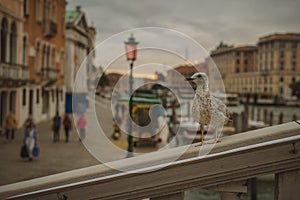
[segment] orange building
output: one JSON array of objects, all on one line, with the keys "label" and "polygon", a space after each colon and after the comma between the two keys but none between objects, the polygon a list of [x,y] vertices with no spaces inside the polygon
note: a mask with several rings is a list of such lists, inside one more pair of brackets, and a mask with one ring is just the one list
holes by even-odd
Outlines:
[{"label": "orange building", "polygon": [[25,103],[28,102],[28,96],[26,95],[29,75],[27,63],[24,62],[24,52],[25,52],[23,40],[23,22],[24,18],[23,7],[23,0],[1,0],[0,3],[0,129],[5,127],[4,120],[9,111],[11,111],[15,114],[20,126],[25,116],[22,112],[22,110],[29,110]]},{"label": "orange building", "polygon": [[65,93],[64,84],[65,58],[65,8],[67,3],[66,0],[24,0],[23,10],[24,14],[24,34],[23,38],[25,53],[23,60],[29,67],[30,86],[28,88],[28,95],[29,99],[28,104],[28,114],[33,114],[33,116],[36,121],[52,117],[57,111],[61,114],[64,110]]}]

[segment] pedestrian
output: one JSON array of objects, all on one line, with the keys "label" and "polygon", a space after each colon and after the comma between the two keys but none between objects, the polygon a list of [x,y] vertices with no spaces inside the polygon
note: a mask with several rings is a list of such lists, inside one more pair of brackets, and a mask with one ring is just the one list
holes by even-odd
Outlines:
[{"label": "pedestrian", "polygon": [[71,120],[68,114],[65,114],[64,120],[63,121],[65,133],[65,142],[67,143],[69,140],[69,132],[71,128]]},{"label": "pedestrian", "polygon": [[32,115],[29,115],[27,119],[25,120],[24,124],[25,130],[33,126],[34,128],[35,126],[34,121]]},{"label": "pedestrian", "polygon": [[7,116],[5,120],[5,130],[6,138],[8,141],[10,136],[11,141],[13,141],[15,137],[15,130],[17,127],[17,121],[12,111],[10,111],[10,112]]},{"label": "pedestrian", "polygon": [[24,143],[26,147],[28,154],[29,161],[32,161],[33,159],[33,150],[34,148],[37,144],[37,132],[35,128],[34,124],[30,124],[26,129],[25,131],[24,138]]},{"label": "pedestrian", "polygon": [[60,117],[58,112],[56,112],[56,114],[54,118],[53,119],[53,132],[54,134],[53,138],[53,142],[59,142],[59,133],[61,125],[61,117]]},{"label": "pedestrian", "polygon": [[84,116],[84,114],[82,114],[79,118],[77,122],[77,127],[79,131],[79,140],[80,142],[85,139],[85,135],[86,127],[87,122]]}]

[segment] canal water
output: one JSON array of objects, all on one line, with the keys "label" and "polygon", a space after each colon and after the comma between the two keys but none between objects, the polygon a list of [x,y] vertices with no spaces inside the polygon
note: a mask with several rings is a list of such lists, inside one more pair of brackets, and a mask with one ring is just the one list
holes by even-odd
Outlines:
[{"label": "canal water", "polygon": [[251,111],[253,107],[254,109],[254,120],[257,120],[257,114],[259,109],[260,111],[260,118],[261,122],[263,120],[264,110],[267,110],[268,116],[269,118],[269,114],[272,110],[273,114],[273,125],[277,125],[278,123],[280,113],[283,113],[283,123],[292,121],[293,117],[293,115],[296,115],[298,120],[300,120],[300,106],[295,107],[281,106],[257,106],[249,105],[249,117],[251,117]]},{"label": "canal water", "polygon": [[[210,188],[206,189],[195,189],[187,191],[185,193],[184,199],[187,200],[221,200],[219,193],[214,190],[214,188]],[[274,200],[274,181],[270,180],[257,180],[257,192],[256,199],[259,200]],[[240,199],[243,200],[251,200],[251,190],[248,186],[247,193],[241,195]]]}]

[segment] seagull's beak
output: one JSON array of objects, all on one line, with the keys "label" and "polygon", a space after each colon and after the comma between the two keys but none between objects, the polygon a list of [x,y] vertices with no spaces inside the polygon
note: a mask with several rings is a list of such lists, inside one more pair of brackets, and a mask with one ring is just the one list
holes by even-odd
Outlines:
[{"label": "seagull's beak", "polygon": [[187,81],[193,81],[194,79],[195,78],[187,77],[184,79]]}]

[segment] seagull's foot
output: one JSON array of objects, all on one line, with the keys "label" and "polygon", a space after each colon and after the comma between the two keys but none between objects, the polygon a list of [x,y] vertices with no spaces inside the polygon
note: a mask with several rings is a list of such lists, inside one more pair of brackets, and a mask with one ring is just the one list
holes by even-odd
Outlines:
[{"label": "seagull's foot", "polygon": [[195,147],[204,146],[202,145],[209,144],[214,144],[219,143],[222,141],[218,138],[216,139],[207,140],[195,145]]}]

